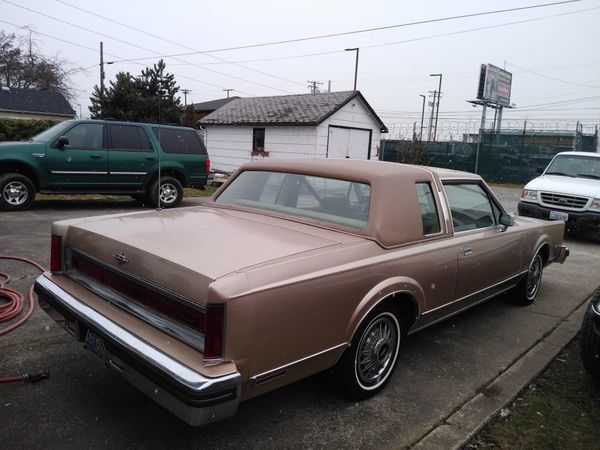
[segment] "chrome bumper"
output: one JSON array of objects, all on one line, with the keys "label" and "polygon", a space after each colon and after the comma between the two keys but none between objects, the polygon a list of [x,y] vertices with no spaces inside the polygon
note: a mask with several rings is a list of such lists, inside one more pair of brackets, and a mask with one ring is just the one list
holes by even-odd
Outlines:
[{"label": "chrome bumper", "polygon": [[190,425],[203,425],[235,415],[240,400],[241,392],[240,373],[236,372],[214,378],[205,377],[155,348],[83,303],[42,275],[36,279],[34,290],[38,295],[41,308],[60,325],[73,334],[82,342],[85,337],[86,330],[91,330],[103,339],[106,349],[104,360],[107,365],[115,370],[137,388]]},{"label": "chrome bumper", "polygon": [[557,250],[558,250],[557,254],[553,262],[560,263],[560,264],[564,263],[566,259],[569,255],[570,253],[569,248],[564,246],[560,246]]}]

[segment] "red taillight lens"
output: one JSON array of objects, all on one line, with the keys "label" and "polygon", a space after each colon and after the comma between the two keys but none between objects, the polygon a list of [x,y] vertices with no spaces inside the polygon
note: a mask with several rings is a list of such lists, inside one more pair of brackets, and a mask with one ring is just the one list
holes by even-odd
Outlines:
[{"label": "red taillight lens", "polygon": [[207,359],[218,359],[223,357],[223,344],[224,322],[225,304],[207,304],[206,308],[205,329],[204,358]]},{"label": "red taillight lens", "polygon": [[51,272],[58,272],[62,270],[62,249],[61,240],[62,242],[61,236],[57,236],[53,235],[51,238],[51,261],[50,268]]},{"label": "red taillight lens", "polygon": [[207,156],[205,160],[205,169],[207,176],[210,172],[211,164],[209,157]]}]

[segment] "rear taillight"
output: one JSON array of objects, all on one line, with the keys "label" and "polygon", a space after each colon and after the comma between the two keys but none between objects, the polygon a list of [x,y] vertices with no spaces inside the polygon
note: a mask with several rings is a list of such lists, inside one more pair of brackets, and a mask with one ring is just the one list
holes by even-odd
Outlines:
[{"label": "rear taillight", "polygon": [[208,174],[210,173],[211,163],[209,157],[207,156],[205,160],[205,170],[206,174]]},{"label": "rear taillight", "polygon": [[219,359],[223,357],[223,344],[224,324],[225,304],[212,304],[208,303],[206,307],[205,328],[204,359]]},{"label": "rear taillight", "polygon": [[50,268],[51,272],[60,272],[62,269],[62,242],[61,236],[52,235],[51,238],[51,261]]}]

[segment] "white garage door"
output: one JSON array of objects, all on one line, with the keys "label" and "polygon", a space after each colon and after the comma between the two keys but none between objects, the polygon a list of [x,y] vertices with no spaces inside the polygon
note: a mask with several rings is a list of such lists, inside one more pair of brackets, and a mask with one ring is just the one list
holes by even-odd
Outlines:
[{"label": "white garage door", "polygon": [[370,154],[370,147],[371,130],[358,129],[352,128],[344,128],[333,126],[329,126],[329,132],[327,158],[334,158],[368,159]]}]

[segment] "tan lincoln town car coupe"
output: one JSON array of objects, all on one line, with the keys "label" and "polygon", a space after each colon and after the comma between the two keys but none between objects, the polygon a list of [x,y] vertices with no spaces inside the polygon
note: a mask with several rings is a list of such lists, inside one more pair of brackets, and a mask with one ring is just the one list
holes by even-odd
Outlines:
[{"label": "tan lincoln town car coupe", "polygon": [[34,286],[43,309],[107,364],[143,392],[189,424],[202,425],[234,415],[240,402],[331,367],[349,396],[360,399],[375,395],[390,379],[406,336],[507,290],[516,304],[529,305],[537,296],[545,265],[566,260],[568,249],[562,245],[564,223],[521,217],[514,218],[506,212],[479,175],[442,169],[381,162],[331,159],[255,162],[244,166],[202,206],[96,217],[57,222],[52,225],[51,270],[38,278]]}]

